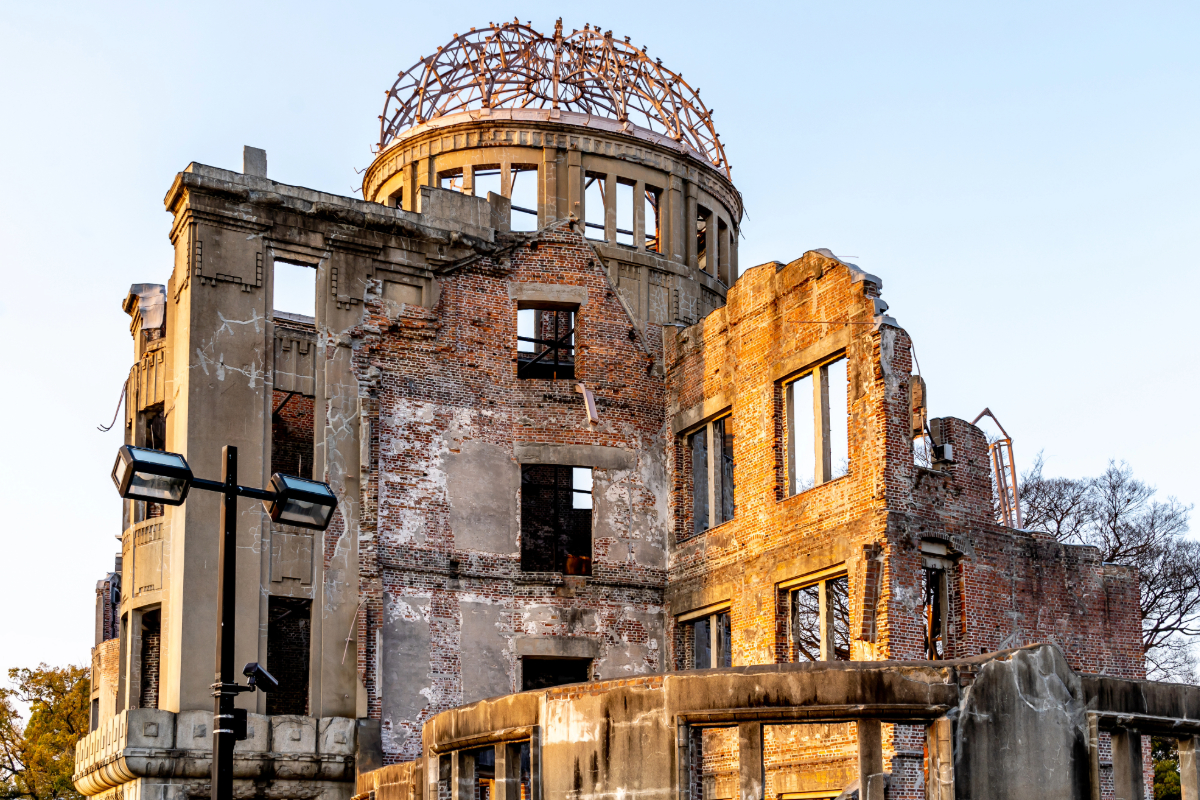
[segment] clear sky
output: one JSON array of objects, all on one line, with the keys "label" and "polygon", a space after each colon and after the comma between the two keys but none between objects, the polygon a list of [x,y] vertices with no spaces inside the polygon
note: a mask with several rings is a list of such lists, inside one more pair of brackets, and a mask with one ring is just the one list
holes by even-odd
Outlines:
[{"label": "clear sky", "polygon": [[351,196],[370,157],[385,93],[397,73],[460,31],[516,15],[547,31],[561,13],[568,29],[590,23],[627,35],[687,78],[712,108],[747,209],[740,258],[743,268],[824,246],[882,277],[891,314],[912,333],[935,415],[971,418],[988,405],[1013,436],[1020,467],[1042,450],[1050,474],[1093,475],[1111,458],[1127,460],[1138,475],[1188,503],[1200,500],[1196,408],[1200,385],[1193,307],[1200,301],[1200,45],[1200,4],[1076,2],[930,3],[627,3],[584,13],[582,4],[459,2],[450,3],[4,3],[0,8],[0,322],[6,345],[0,411],[9,424],[0,475],[7,611],[0,666],[87,661],[92,640],[94,588],[118,550],[119,503],[108,476],[121,433],[95,430],[111,420],[132,357],[127,318],[119,307],[131,282],[166,282],[172,258],[163,198],[175,174],[192,161],[240,170],[243,144],[265,148],[273,179]]}]

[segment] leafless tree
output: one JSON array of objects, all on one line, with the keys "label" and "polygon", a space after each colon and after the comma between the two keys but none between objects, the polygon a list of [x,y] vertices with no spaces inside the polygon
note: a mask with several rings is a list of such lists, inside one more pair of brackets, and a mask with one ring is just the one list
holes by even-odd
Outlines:
[{"label": "leafless tree", "polygon": [[1186,537],[1191,507],[1170,496],[1164,503],[1155,499],[1156,489],[1136,479],[1127,463],[1110,462],[1103,474],[1093,478],[1048,478],[1043,475],[1043,463],[1040,453],[1032,468],[1023,476],[1020,493],[1025,528],[1050,532],[1061,542],[1090,545],[1099,549],[1103,561],[1136,568],[1139,574],[1143,645],[1150,677],[1194,681],[1195,675],[1190,638],[1200,634],[1200,543]]}]

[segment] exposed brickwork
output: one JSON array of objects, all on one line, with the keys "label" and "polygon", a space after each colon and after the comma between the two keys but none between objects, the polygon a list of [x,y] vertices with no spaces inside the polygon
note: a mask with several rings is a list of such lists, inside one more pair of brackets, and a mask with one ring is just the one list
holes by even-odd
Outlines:
[{"label": "exposed brickwork", "polygon": [[271,714],[307,714],[309,702],[309,675],[311,618],[311,600],[272,596],[268,601],[267,670],[280,682],[279,690],[267,694],[266,713]]},{"label": "exposed brickwork", "polygon": [[[355,369],[365,389],[361,407],[370,425],[371,470],[363,487],[363,532],[359,542],[364,605],[358,620],[360,674],[367,691],[370,714],[383,719],[386,760],[402,760],[419,754],[420,725],[434,713],[463,703],[462,619],[464,603],[494,608],[498,641],[520,636],[569,636],[596,641],[595,675],[607,677],[606,671],[656,672],[665,668],[660,637],[666,544],[659,511],[666,494],[657,494],[647,479],[659,472],[664,413],[663,380],[654,367],[662,332],[655,326],[640,331],[627,314],[593,248],[566,226],[541,232],[534,242],[515,247],[502,261],[481,260],[442,281],[439,307],[390,307],[368,294],[366,323],[355,331]],[[604,446],[632,453],[634,470],[594,469],[594,515],[605,523],[595,525],[589,578],[520,571],[519,552],[489,552],[456,543],[445,459],[471,447],[493,446],[511,457],[515,442]],[[509,283],[555,284],[586,288],[588,299],[576,316],[574,381],[516,378],[517,305],[509,295]],[[414,666],[428,702],[415,718],[387,710],[387,689],[379,685],[377,645],[396,616],[429,622],[429,667]],[[494,653],[508,677],[508,691],[520,690],[519,656],[511,646]],[[595,395],[600,423],[590,425],[575,382],[583,382]]]},{"label": "exposed brickwork", "polygon": [[271,471],[311,478],[312,474],[314,451],[314,397],[273,389],[272,408],[273,412],[272,429]]},{"label": "exposed brickwork", "polygon": [[151,611],[142,615],[141,648],[141,672],[139,708],[157,708],[159,695],[161,640],[161,630],[160,611]]},{"label": "exposed brickwork", "polygon": [[[874,324],[879,286],[838,261],[811,251],[793,264],[748,269],[730,291],[727,304],[697,325],[665,338],[669,412],[697,419],[731,409],[736,425],[736,518],[695,536],[691,519],[692,464],[683,429],[666,449],[672,480],[675,543],[669,573],[667,599],[671,616],[722,601],[731,601],[733,665],[787,660],[787,600],[778,584],[843,565],[849,580],[853,659],[924,659],[925,620],[922,593],[922,540],[945,545],[949,563],[947,657],[963,657],[1038,642],[1057,643],[1075,669],[1127,678],[1144,677],[1135,573],[1100,562],[1097,551],[997,526],[994,518],[986,442],[980,430],[959,419],[945,419],[946,440],[954,446],[955,464],[936,471],[914,466],[910,438],[908,380],[912,367],[909,335],[890,324]],[[847,359],[850,474],[788,497],[786,382],[841,354]],[[924,797],[923,728],[884,726],[885,761],[893,772],[889,798]],[[832,756],[824,741],[793,737],[774,741],[776,760],[822,770]],[[685,666],[689,642],[674,622],[675,666]],[[714,742],[715,752],[705,751],[706,766],[731,757]]]}]

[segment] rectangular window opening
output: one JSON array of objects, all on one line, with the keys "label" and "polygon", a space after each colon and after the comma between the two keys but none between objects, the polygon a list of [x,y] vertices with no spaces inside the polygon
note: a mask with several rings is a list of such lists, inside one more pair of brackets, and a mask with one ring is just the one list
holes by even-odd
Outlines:
[{"label": "rectangular window opening", "polygon": [[299,315],[311,319],[315,318],[316,294],[316,269],[312,266],[290,263],[276,259],[274,263],[273,280],[273,311]]},{"label": "rectangular window opening", "polygon": [[509,800],[531,800],[531,778],[530,741],[525,741],[504,743],[496,746],[506,748],[505,771],[503,778],[507,781],[510,788],[508,796]]},{"label": "rectangular window opening", "polygon": [[473,764],[473,781],[474,787],[473,800],[493,800],[496,796],[495,791],[496,769],[495,747],[490,746],[470,752],[468,756]]},{"label": "rectangular window opening", "polygon": [[616,209],[616,242],[621,245],[634,246],[634,224],[633,220],[635,184],[618,179],[616,187],[615,203]]},{"label": "rectangular window opening", "polygon": [[927,658],[931,660],[940,660],[946,658],[947,598],[946,570],[939,566],[930,566],[927,562],[922,571],[922,585],[925,649]]},{"label": "rectangular window opening", "polygon": [[702,271],[708,271],[709,267],[708,253],[709,249],[709,240],[712,230],[712,213],[706,208],[699,206],[696,221],[696,241],[697,267]]},{"label": "rectangular window opening", "polygon": [[439,183],[438,185],[441,189],[464,193],[464,172],[463,168],[458,168],[444,171],[438,173]]},{"label": "rectangular window opening", "polygon": [[592,498],[593,478],[591,468],[554,465],[524,465],[522,469],[521,488],[521,570],[528,572],[557,572],[569,575],[590,575],[592,556]]},{"label": "rectangular window opening", "polygon": [[517,378],[524,379],[569,380],[575,378],[574,346],[575,330],[575,310],[535,308],[519,308],[517,323]]},{"label": "rectangular window opening", "polygon": [[788,630],[788,661],[796,663],[811,661],[850,660],[849,586],[848,576],[842,575],[787,590]]},{"label": "rectangular window opening", "polygon": [[662,189],[646,185],[644,203],[644,232],[645,250],[652,252],[661,252],[660,215]]},{"label": "rectangular window opening", "polygon": [[511,165],[511,229],[515,231],[535,231],[538,227],[538,169],[536,165]]},{"label": "rectangular window opening", "polygon": [[474,196],[486,199],[489,192],[502,196],[502,178],[500,165],[480,165],[472,168],[472,188]]},{"label": "rectangular window opening", "polygon": [[584,207],[585,237],[603,242],[607,239],[605,234],[607,177],[596,173],[587,173],[585,178]]},{"label": "rectangular window opening", "polygon": [[314,397],[296,392],[273,389],[272,405],[271,471],[311,479],[312,475],[315,446]]},{"label": "rectangular window opening", "polygon": [[798,494],[816,486],[849,474],[850,462],[848,433],[849,407],[847,361],[843,356],[785,385],[785,407],[787,438],[788,496]]},{"label": "rectangular window opening", "polygon": [[280,682],[278,689],[266,695],[266,712],[269,716],[286,714],[303,715],[308,714],[311,601],[307,599],[270,596],[268,602],[267,671]]},{"label": "rectangular window opening", "polygon": [[139,708],[158,708],[161,652],[161,613],[158,609],[141,613],[141,664]]},{"label": "rectangular window opening", "polygon": [[733,519],[736,511],[735,500],[734,423],[732,415],[727,415],[708,424],[687,436],[686,442],[691,465],[691,487],[692,533],[697,534]]},{"label": "rectangular window opening", "polygon": [[685,652],[685,668],[693,669],[725,668],[731,666],[731,646],[730,611],[725,610],[695,619],[684,624]]},{"label": "rectangular window opening", "polygon": [[592,659],[582,658],[558,658],[522,657],[522,691],[547,688],[568,684],[588,682],[590,678]]},{"label": "rectangular window opening", "polygon": [[717,228],[718,256],[719,263],[718,278],[727,286],[732,285],[732,277],[730,273],[731,263],[731,244],[728,224],[723,220],[718,219]]}]

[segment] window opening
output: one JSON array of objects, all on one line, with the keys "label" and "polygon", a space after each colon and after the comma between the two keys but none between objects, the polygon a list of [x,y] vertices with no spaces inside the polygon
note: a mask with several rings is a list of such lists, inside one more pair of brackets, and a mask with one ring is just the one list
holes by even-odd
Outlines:
[{"label": "window opening", "polygon": [[139,708],[158,708],[161,644],[161,618],[159,610],[144,612],[141,617],[141,660]]},{"label": "window opening", "polygon": [[848,576],[843,575],[788,590],[788,661],[795,662],[850,659],[849,591]]},{"label": "window opening", "polygon": [[924,631],[926,659],[939,660],[946,657],[947,597],[946,570],[940,566],[930,565],[930,559],[926,559],[926,564],[922,570]]},{"label": "window opening", "polygon": [[577,658],[556,658],[522,657],[522,691],[546,688],[568,684],[590,681],[591,659]]},{"label": "window opening", "polygon": [[312,267],[275,260],[273,276],[273,307],[275,311],[302,315],[311,318],[315,317],[316,295],[316,270]]},{"label": "window opening", "polygon": [[633,213],[635,185],[631,182],[626,182],[618,179],[616,187],[615,201],[616,219],[616,244],[634,246],[634,229]]},{"label": "window opening", "polygon": [[[585,180],[584,200],[585,230],[585,237],[602,241],[606,241],[606,201],[607,177],[592,173],[587,173]],[[592,235],[591,231],[599,231],[599,236]]]},{"label": "window opening", "polygon": [[708,256],[710,236],[712,231],[712,214],[708,209],[698,206],[698,213],[696,221],[696,241],[697,267],[703,271],[708,271]]},{"label": "window opening", "polygon": [[690,656],[687,660],[687,667],[694,669],[723,668],[731,666],[731,646],[730,613],[727,609],[693,620],[685,625],[685,636],[690,649]]},{"label": "window opening", "polygon": [[475,167],[472,174],[473,188],[473,194],[477,197],[486,198],[489,192],[499,195],[503,195],[501,168],[497,165]]},{"label": "window opening", "polygon": [[266,695],[266,714],[271,715],[293,714],[304,715],[308,714],[311,601],[306,599],[271,596],[268,601],[267,669],[279,682],[279,689]]},{"label": "window opening", "polygon": [[403,184],[397,190],[388,197],[385,205],[401,209],[403,208],[403,195],[404,197]]},{"label": "window opening", "polygon": [[786,385],[785,411],[787,432],[788,494],[794,495],[831,480],[847,475],[849,471],[848,414],[848,380],[846,359],[841,357]]},{"label": "window opening", "polygon": [[571,379],[575,378],[574,355],[575,311],[571,310],[524,308],[518,310],[517,377],[521,379]]},{"label": "window opening", "polygon": [[99,699],[94,697],[91,701],[90,712],[90,721],[89,732],[93,732],[98,728],[99,722]]},{"label": "window opening", "polygon": [[688,435],[687,442],[692,468],[692,510],[693,534],[698,533],[733,519],[735,511],[734,419],[727,415]]},{"label": "window opening", "polygon": [[292,391],[274,389],[273,396],[271,458],[271,471],[311,479],[314,456],[314,404],[315,398]]},{"label": "window opening", "polygon": [[730,250],[731,246],[728,226],[724,220],[718,219],[717,226],[718,258],[719,263],[718,270],[718,278],[728,286],[733,284],[733,277],[730,272],[731,265]]},{"label": "window opening", "polygon": [[653,252],[661,252],[660,223],[660,207],[662,190],[651,186],[646,186],[644,201],[644,232],[645,250]]},{"label": "window opening", "polygon": [[538,229],[537,167],[530,165],[512,165],[511,170],[511,229],[515,231],[533,231]]},{"label": "window opening", "polygon": [[521,569],[528,572],[558,572],[570,575],[590,575],[592,552],[592,499],[593,477],[591,468],[554,465],[523,465],[522,470],[521,497]]},{"label": "window opening", "polygon": [[460,193],[464,192],[464,171],[461,167],[456,169],[438,172],[439,182],[439,188],[446,190],[455,191]]},{"label": "window opening", "polygon": [[507,757],[505,761],[507,773],[504,777],[511,788],[515,784],[519,788],[515,797],[509,795],[510,800],[531,800],[530,742],[527,740],[496,745],[507,747]]}]

